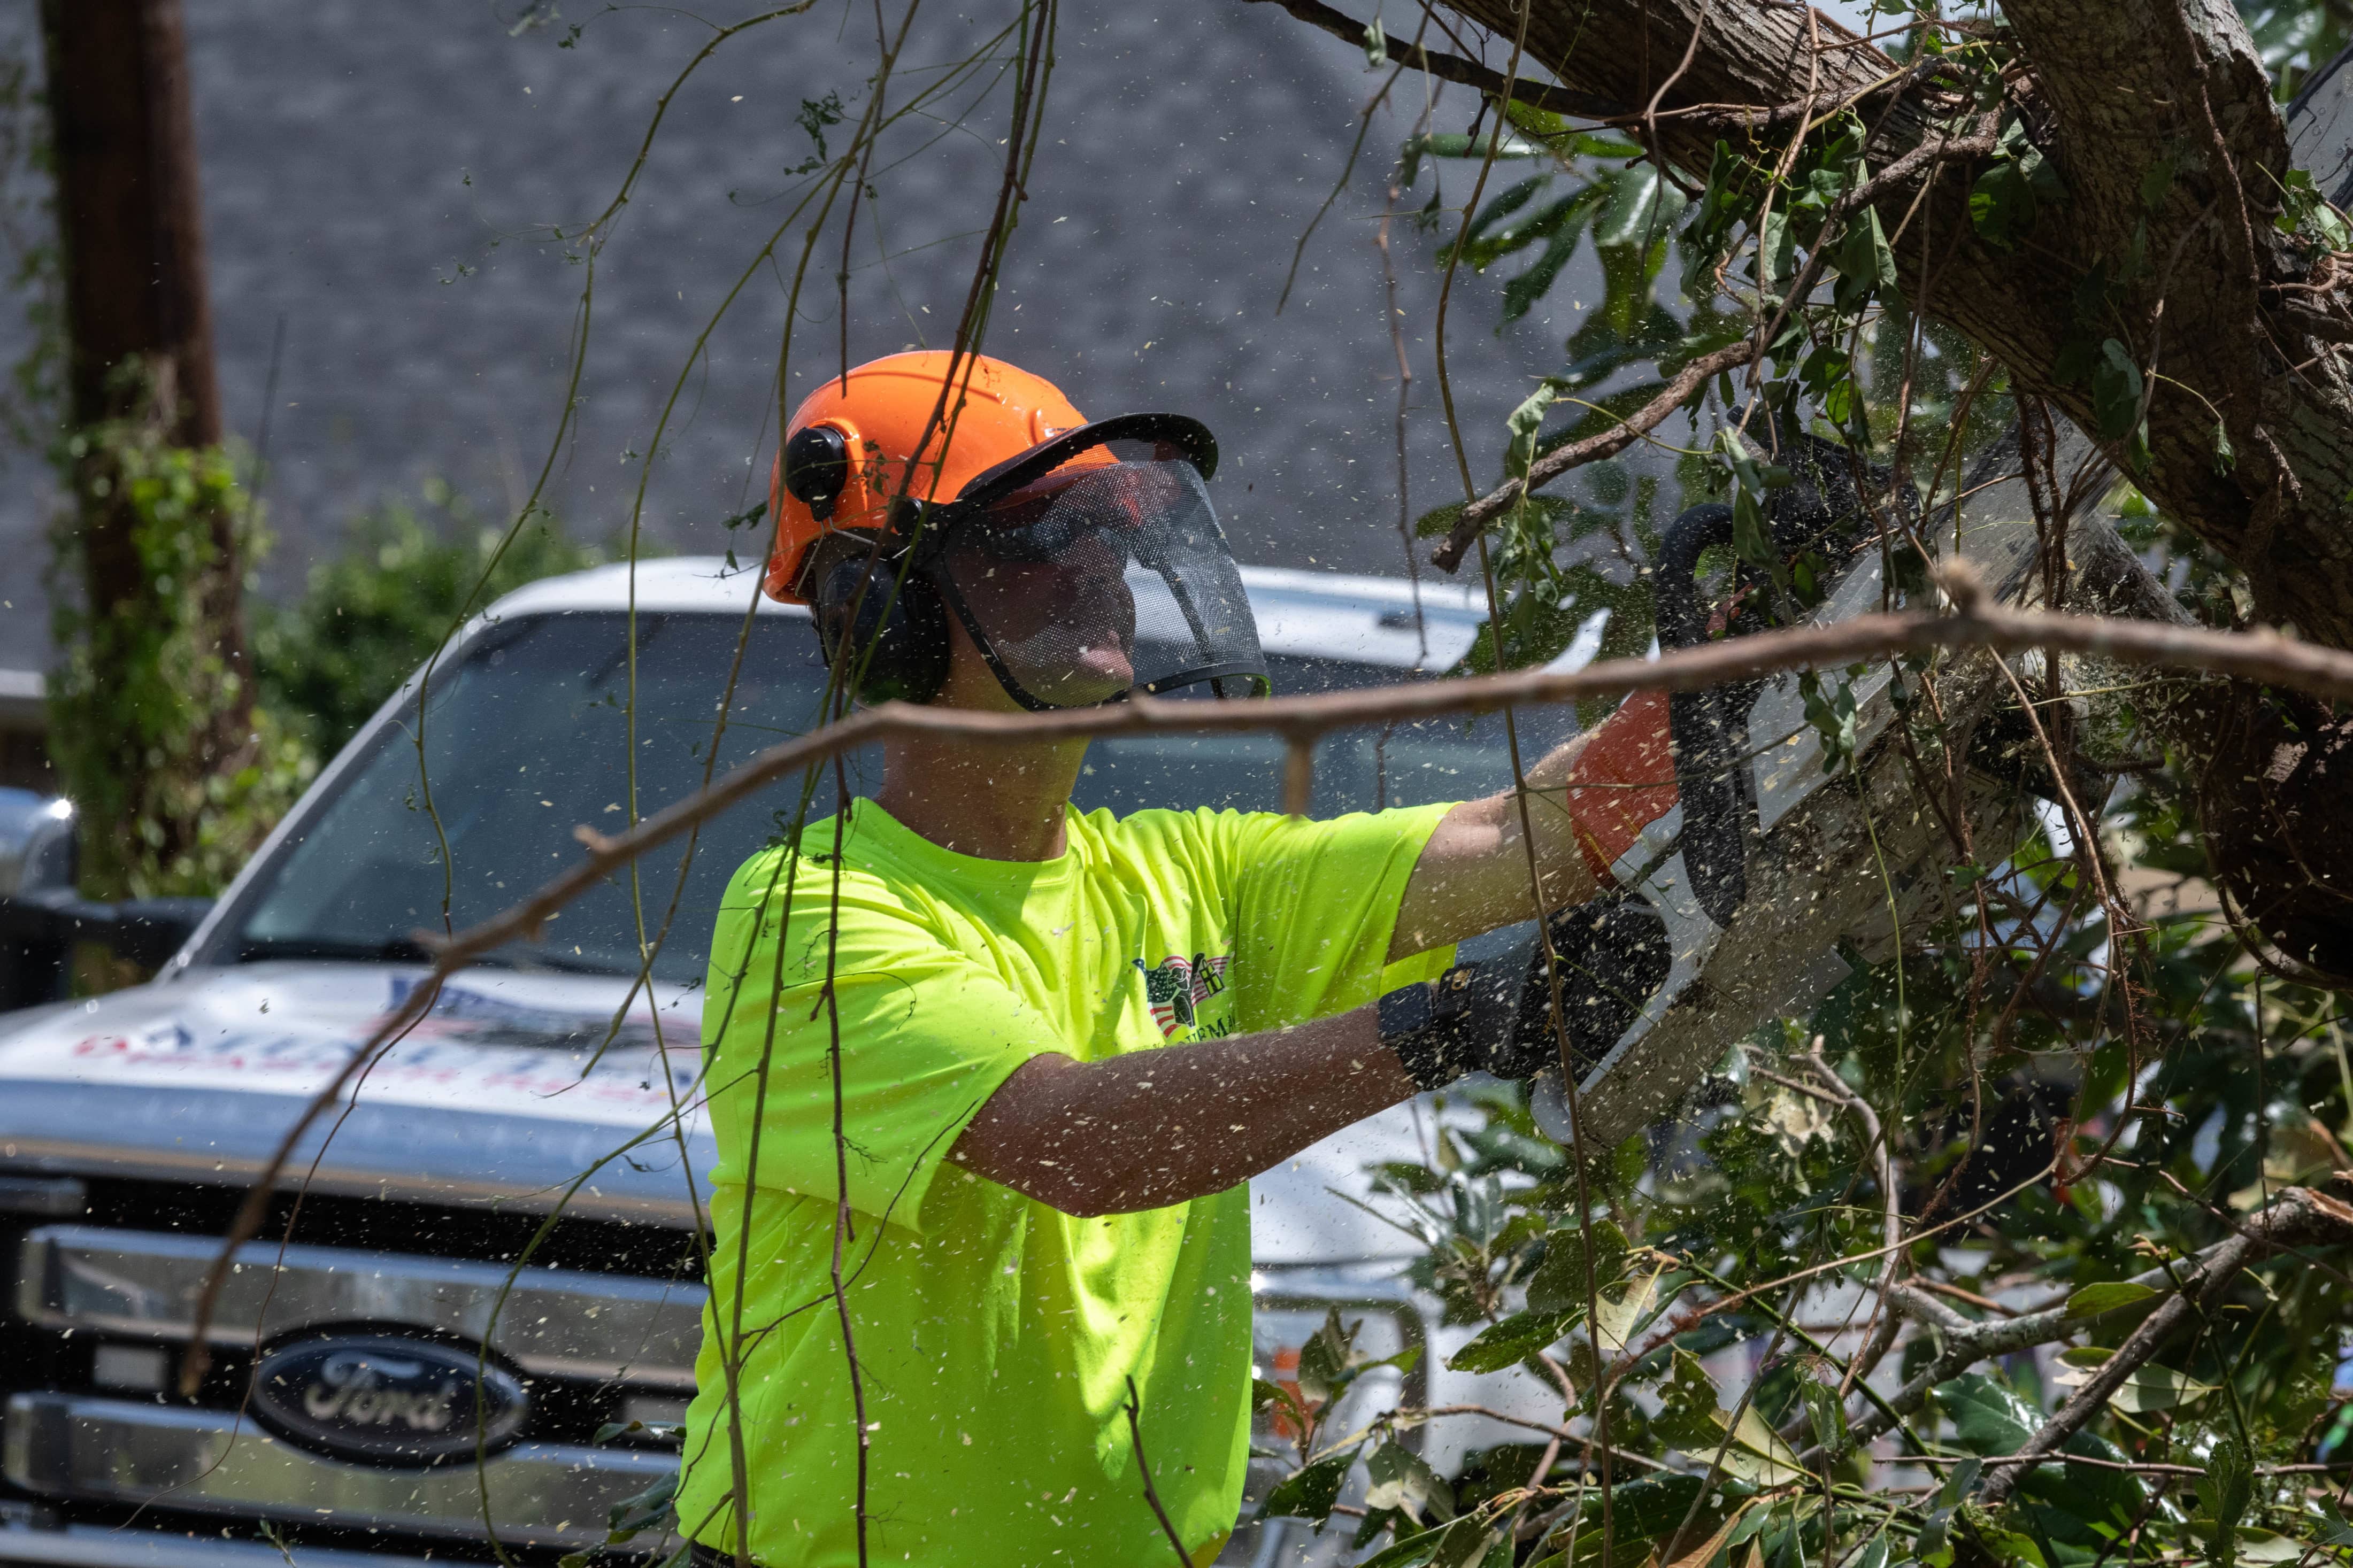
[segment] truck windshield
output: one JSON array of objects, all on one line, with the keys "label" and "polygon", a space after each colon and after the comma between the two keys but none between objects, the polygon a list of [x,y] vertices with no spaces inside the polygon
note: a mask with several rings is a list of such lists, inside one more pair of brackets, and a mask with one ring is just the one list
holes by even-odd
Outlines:
[{"label": "truck windshield", "polygon": [[[230,941],[237,961],[290,958],[425,962],[424,934],[468,927],[520,900],[577,860],[579,826],[611,835],[627,826],[632,784],[641,817],[701,787],[742,620],[709,613],[638,615],[632,741],[628,617],[614,612],[518,617],[480,638],[437,680],[420,756],[412,721],[386,726],[257,874]],[[546,925],[539,941],[501,949],[489,962],[533,968],[631,975],[677,900],[653,972],[677,984],[702,979],[719,900],[733,870],[790,824],[801,792],[797,773],[702,828],[681,891],[682,841],[654,852],[578,899]],[[1510,774],[1499,721],[1451,721],[1329,737],[1318,750],[1315,814],[1462,798],[1503,787]],[[1081,809],[1199,806],[1280,809],[1282,749],[1260,736],[1166,737],[1097,742],[1073,795]],[[797,618],[764,616],[755,622],[719,753],[717,773],[807,728],[820,702],[826,678],[811,627]],[[1273,658],[1277,691],[1302,692],[1395,681],[1401,672],[1350,660]],[[845,758],[850,792],[870,795],[881,780],[879,752]],[[836,789],[828,772],[811,803],[812,819],[830,815]],[[1542,746],[1524,722],[1523,747]]]}]

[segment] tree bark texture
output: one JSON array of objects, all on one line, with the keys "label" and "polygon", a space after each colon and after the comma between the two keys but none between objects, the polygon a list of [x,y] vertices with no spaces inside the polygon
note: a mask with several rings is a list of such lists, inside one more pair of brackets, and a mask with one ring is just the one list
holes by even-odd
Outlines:
[{"label": "tree bark texture", "polygon": [[[1894,244],[1905,294],[1918,309],[1966,333],[2009,367],[2020,390],[2045,397],[2087,429],[2095,426],[2090,384],[2055,377],[2060,348],[2072,340],[2117,338],[2139,364],[2163,373],[2147,408],[2151,465],[2135,478],[2148,495],[2249,574],[2262,612],[2333,647],[2353,647],[2353,535],[2344,498],[2353,484],[2353,388],[2335,350],[2353,338],[2353,317],[2330,297],[2281,291],[2306,280],[2306,268],[2272,227],[2290,160],[2288,135],[2253,44],[2228,0],[2004,0],[2025,68],[2012,92],[2036,140],[2065,177],[2071,198],[2006,253],[1976,237],[1967,213],[1974,161],[1936,163],[1874,204]],[[1880,170],[1926,141],[1970,129],[1965,109],[1909,80],[1881,87],[1899,68],[1829,16],[1771,0],[1526,0],[1526,56],[1576,89],[1662,112],[1639,136],[1687,177],[1704,177],[1725,119],[1669,112],[1711,105],[1764,110],[1810,96],[1821,110],[1852,100],[1870,132],[1870,166]],[[2078,287],[2099,268],[2115,277],[2136,251],[2147,259],[2140,276],[2086,320],[2077,319]],[[1509,42],[1524,18],[1513,0],[1450,0],[1450,7]],[[2143,176],[2169,158],[2177,174],[2152,205],[2143,202]],[[2238,461],[2222,472],[2214,438],[2218,410]],[[1759,148],[1787,138],[1784,129],[1754,133]]]},{"label": "tree bark texture", "polygon": [[[106,734],[59,737],[53,750],[76,797],[130,819],[91,824],[94,833],[142,841],[159,862],[168,864],[199,841],[206,779],[234,774],[255,756],[250,668],[242,619],[244,507],[232,485],[179,483],[214,457],[157,466],[158,456],[209,454],[223,439],[201,216],[201,191],[181,0],[43,0],[42,16],[64,289],[69,406],[63,441],[77,513],[60,545],[79,566],[81,606],[62,610],[75,707],[60,719]],[[105,843],[85,851],[96,894],[129,892]]]},{"label": "tree bark texture", "polygon": [[47,0],[44,10],[60,237],[64,254],[71,422],[83,426],[139,413],[137,395],[116,381],[117,368],[134,356],[146,365],[170,411],[165,426],[174,445],[207,447],[222,437],[184,25],[179,0]]},{"label": "tree bark texture", "polygon": [[[2313,268],[2274,226],[2290,166],[2306,167],[2327,195],[2353,197],[2353,113],[2343,85],[2296,120],[2295,146],[2251,39],[2228,0],[2002,0],[2019,50],[2008,98],[2070,192],[2008,251],[1978,237],[1968,206],[1982,158],[1934,159],[1874,198],[1909,302],[1974,341],[2010,369],[2013,384],[2091,431],[2098,425],[2089,377],[2061,379],[2062,348],[2115,339],[2147,375],[2147,463],[2134,470],[2123,440],[2102,447],[2160,507],[2247,574],[2257,616],[2337,648],[2353,647],[2353,378],[2338,357],[2353,341],[2353,317],[2328,261]],[[1720,137],[1769,163],[1797,117],[1767,111],[1810,100],[1816,116],[1852,103],[1868,132],[1868,166],[1876,173],[1927,142],[1981,135],[1992,121],[1920,82],[1831,17],[1780,0],[1446,0],[1447,8],[1492,33],[1491,65],[1525,32],[1524,73],[1548,71],[1571,89],[1656,112],[1628,127],[1666,165],[1694,183],[1704,177]],[[2215,876],[2243,921],[2306,977],[2353,986],[2353,727],[2314,704],[2233,688],[2149,715],[2192,763]]]}]

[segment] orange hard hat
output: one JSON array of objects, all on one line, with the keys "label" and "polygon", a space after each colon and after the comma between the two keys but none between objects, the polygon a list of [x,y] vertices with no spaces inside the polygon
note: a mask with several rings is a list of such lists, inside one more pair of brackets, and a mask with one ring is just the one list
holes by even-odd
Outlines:
[{"label": "orange hard hat", "polygon": [[[952,500],[976,477],[1087,421],[1052,382],[997,359],[927,350],[888,355],[828,378],[801,403],[787,424],[772,473],[769,510],[776,529],[764,588],[772,598],[806,604],[805,581],[814,547],[828,536],[849,532],[874,535],[886,531],[892,501],[902,497],[923,501]],[[1098,450],[1073,458],[1075,466],[1113,461],[1111,454]],[[956,383],[944,400],[941,394],[953,363]]]}]

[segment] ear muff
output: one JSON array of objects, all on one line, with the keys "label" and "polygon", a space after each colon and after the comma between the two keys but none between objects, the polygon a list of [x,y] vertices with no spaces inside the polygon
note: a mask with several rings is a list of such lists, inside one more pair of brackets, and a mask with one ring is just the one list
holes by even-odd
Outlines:
[{"label": "ear muff", "polygon": [[820,522],[829,519],[849,477],[849,444],[841,430],[819,423],[797,431],[784,446],[781,483],[786,491],[809,507],[812,517]]},{"label": "ear muff", "polygon": [[821,569],[810,596],[820,639],[828,664],[854,674],[864,666],[855,696],[867,706],[895,700],[924,704],[937,696],[947,673],[950,647],[946,612],[935,586],[919,571],[908,571],[901,583],[898,562],[887,557],[876,558],[860,550]]}]

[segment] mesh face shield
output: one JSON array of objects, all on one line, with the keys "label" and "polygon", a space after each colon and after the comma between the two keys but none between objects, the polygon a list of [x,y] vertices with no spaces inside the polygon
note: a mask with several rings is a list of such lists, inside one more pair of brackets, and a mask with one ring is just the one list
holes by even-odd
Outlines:
[{"label": "mesh face shield", "polygon": [[1092,462],[1064,467],[992,496],[985,477],[936,518],[930,574],[1008,692],[1023,707],[1037,711],[1119,701],[1134,689],[1155,694],[1205,682],[1220,697],[1263,695],[1271,689],[1250,608],[1198,469],[1182,457],[1113,462],[1097,455]]}]

